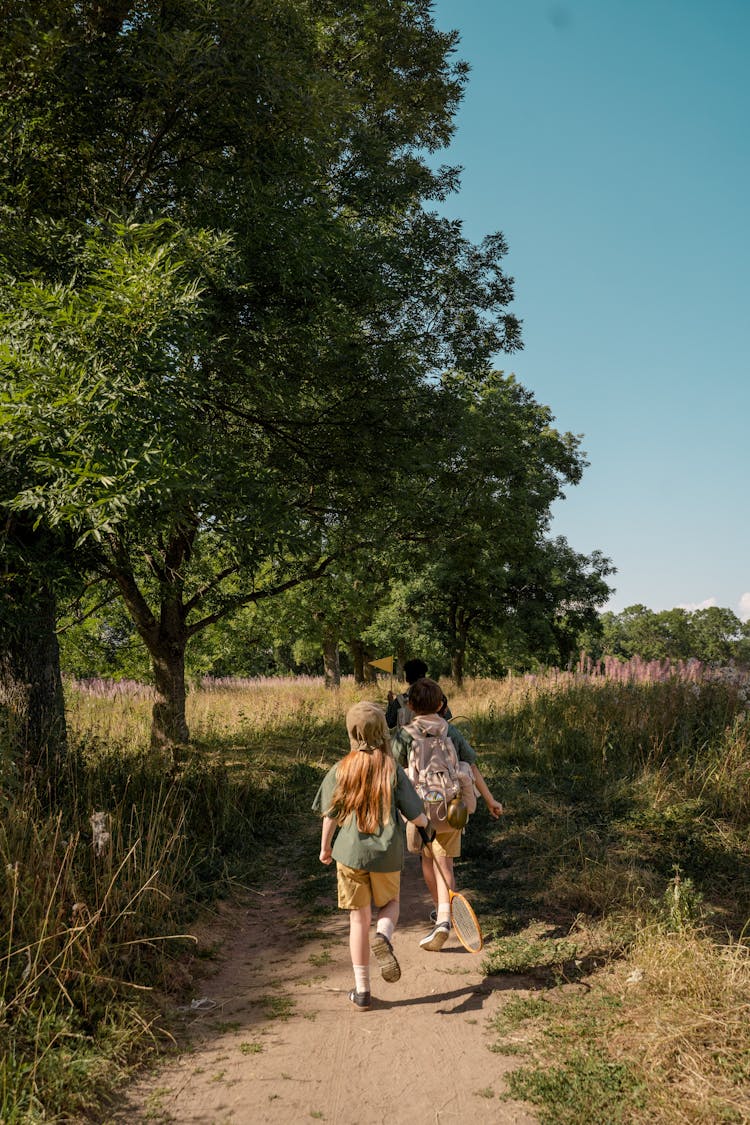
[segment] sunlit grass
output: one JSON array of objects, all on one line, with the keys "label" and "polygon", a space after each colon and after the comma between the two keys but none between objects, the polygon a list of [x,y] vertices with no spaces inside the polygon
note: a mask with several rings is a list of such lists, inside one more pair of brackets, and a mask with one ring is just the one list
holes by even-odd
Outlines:
[{"label": "sunlit grass", "polygon": [[[542,1119],[583,1122],[627,1110],[627,1121],[743,1121],[748,1080],[748,962],[743,927],[750,913],[748,693],[744,676],[691,666],[674,669],[631,662],[626,666],[575,670],[444,685],[454,715],[463,718],[493,791],[508,807],[499,825],[479,812],[470,826],[460,875],[490,926],[486,972],[529,974],[542,997],[504,1041],[509,1052],[524,1053],[514,1092],[538,1102]],[[0,1119],[14,1124],[85,1109],[126,1063],[135,1043],[160,1034],[148,990],[186,987],[180,959],[196,904],[237,880],[262,880],[263,842],[275,842],[280,819],[307,839],[309,805],[324,769],[347,750],[343,716],[356,699],[373,699],[385,706],[389,677],[374,684],[326,689],[321,679],[223,680],[191,685],[186,706],[193,745],[177,765],[155,761],[149,750],[151,691],[137,684],[66,684],[72,756],[61,777],[34,785],[16,778],[0,797]],[[299,897],[308,937],[324,904],[313,861],[300,872]],[[595,994],[555,1001],[553,1024],[568,1040],[548,1036],[547,1001],[561,982],[595,981]],[[94,812],[108,839],[95,843]],[[292,1009],[278,1007],[267,1015],[288,1019]],[[328,954],[312,953],[309,962],[323,965]]]},{"label": "sunlit grass", "polygon": [[594,981],[591,990],[568,992],[555,989],[526,998],[511,999],[492,1021],[494,1051],[522,1057],[521,1065],[510,1077],[510,1092],[537,1105],[541,1125],[583,1125],[592,1121],[709,1125],[750,1120],[750,956],[747,946],[734,942],[721,946],[693,929],[671,934],[655,924],[639,932],[626,957],[610,963]]}]

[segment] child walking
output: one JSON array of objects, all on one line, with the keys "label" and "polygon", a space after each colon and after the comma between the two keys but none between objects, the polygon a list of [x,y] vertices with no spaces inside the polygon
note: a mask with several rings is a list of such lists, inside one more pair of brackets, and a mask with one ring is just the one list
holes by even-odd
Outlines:
[{"label": "child walking", "polygon": [[401,815],[421,828],[427,825],[423,804],[401,766],[397,764],[391,752],[390,737],[382,710],[373,703],[361,702],[351,708],[345,716],[351,751],[326,774],[313,803],[312,809],[323,816],[319,861],[327,865],[337,860],[338,907],[350,912],[349,942],[355,985],[348,998],[358,1010],[368,1010],[371,1002],[370,973],[370,932],[373,901],[378,911],[376,931],[371,946],[385,982],[396,982],[402,974],[392,944],[400,906],[400,880],[404,854],[404,831]]},{"label": "child walking", "polygon": [[[409,690],[418,680],[427,677],[427,666],[425,662],[417,657],[406,661],[403,667],[403,674],[409,687],[406,692],[395,695],[392,691],[388,691],[388,702],[385,714],[388,727],[393,731],[409,723],[413,719],[414,714],[409,705]],[[436,711],[443,719],[450,720],[452,716],[446,696],[442,693],[442,704]]]},{"label": "child walking", "polygon": [[[443,827],[438,828],[430,850],[421,850],[422,873],[435,905],[430,919],[435,923],[430,932],[421,939],[420,946],[427,951],[440,951],[448,938],[450,930],[450,897],[447,889],[455,891],[454,859],[461,854],[461,828],[453,828],[447,821]],[[470,764],[475,787],[483,798],[492,817],[497,819],[503,811],[501,803],[494,798],[476,764],[476,753],[457,728],[446,722],[438,714],[443,696],[440,686],[432,679],[422,678],[411,687],[409,694],[409,705],[417,718],[428,720],[427,727],[431,734],[447,736],[452,740],[460,762]],[[407,766],[413,736],[408,725],[398,730],[392,742],[393,755],[403,766]],[[435,863],[439,868],[439,874],[435,873]]]}]

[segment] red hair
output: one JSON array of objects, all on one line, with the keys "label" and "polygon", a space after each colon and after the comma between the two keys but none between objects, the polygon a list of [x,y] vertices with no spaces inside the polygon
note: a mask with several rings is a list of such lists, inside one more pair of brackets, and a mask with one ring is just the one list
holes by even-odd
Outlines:
[{"label": "red hair", "polygon": [[338,767],[330,815],[341,826],[353,812],[360,832],[373,834],[390,821],[393,786],[396,772],[395,760],[389,750],[378,747],[365,750],[353,750],[343,758]]}]

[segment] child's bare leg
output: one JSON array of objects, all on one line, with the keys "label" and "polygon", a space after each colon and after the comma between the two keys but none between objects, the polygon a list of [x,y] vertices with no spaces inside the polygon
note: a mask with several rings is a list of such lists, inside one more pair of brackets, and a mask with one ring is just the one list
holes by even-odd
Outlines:
[{"label": "child's bare leg", "polygon": [[439,867],[439,875],[433,870],[433,877],[436,881],[437,891],[437,913],[436,920],[437,924],[450,922],[450,901],[449,890],[455,889],[455,881],[453,869],[453,858],[442,855],[434,855],[433,862]]},{"label": "child's bare leg", "polygon": [[379,908],[378,919],[376,928],[377,932],[383,934],[392,943],[393,935],[398,920],[400,909],[400,901],[397,897],[388,902],[385,906]]},{"label": "child's bare leg", "polygon": [[437,906],[439,899],[437,881],[436,875],[434,869],[432,856],[423,852],[421,859],[423,876],[434,903]]},{"label": "child's bare leg", "polygon": [[369,932],[371,923],[371,906],[350,910],[350,950],[351,958],[353,966],[368,966],[370,959]]},{"label": "child's bare leg", "polygon": [[438,879],[439,901],[449,902],[449,897],[445,885],[455,892],[454,860],[451,856],[437,855],[435,861],[439,867],[443,877],[442,884]]},{"label": "child's bare leg", "polygon": [[[455,891],[455,880],[453,864],[453,858],[442,855],[435,855],[433,861],[433,856],[423,853],[422,858],[422,870],[425,881],[435,904],[438,905],[442,902],[449,903],[448,888]],[[434,869],[434,863],[438,863],[443,879],[439,878]]]},{"label": "child's bare leg", "polygon": [[371,921],[371,906],[350,910],[350,951],[355,982],[355,991],[359,994],[370,994],[370,961],[369,932]]},{"label": "child's bare leg", "polygon": [[439,951],[447,939],[450,926],[450,903],[449,888],[453,891],[455,884],[452,857],[434,854],[430,856],[424,853],[422,858],[424,877],[436,905],[435,929],[420,941],[420,947],[433,951]]}]

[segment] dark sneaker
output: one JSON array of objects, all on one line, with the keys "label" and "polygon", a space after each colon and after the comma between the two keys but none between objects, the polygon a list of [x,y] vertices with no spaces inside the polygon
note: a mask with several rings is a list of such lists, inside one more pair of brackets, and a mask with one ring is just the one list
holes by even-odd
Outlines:
[{"label": "dark sneaker", "polygon": [[353,989],[349,994],[349,999],[354,1006],[358,1009],[364,1011],[370,1009],[371,999],[371,995],[369,991],[360,993]]},{"label": "dark sneaker", "polygon": [[[433,926],[437,925],[438,917],[438,913],[436,909],[433,909],[430,913],[429,919]],[[448,922],[449,930],[452,923]]]},{"label": "dark sneaker", "polygon": [[420,941],[420,947],[429,951],[437,951],[441,950],[449,935],[450,923],[440,923],[435,926],[433,930]]},{"label": "dark sneaker", "polygon": [[371,944],[372,951],[380,967],[382,977],[387,982],[393,983],[399,980],[401,975],[401,970],[395,955],[390,940],[383,934],[377,931]]}]

